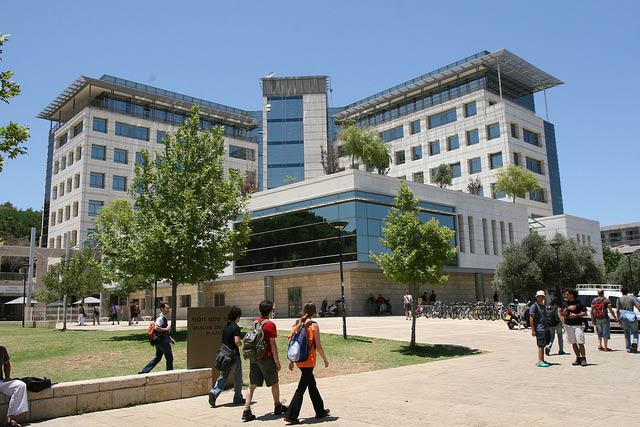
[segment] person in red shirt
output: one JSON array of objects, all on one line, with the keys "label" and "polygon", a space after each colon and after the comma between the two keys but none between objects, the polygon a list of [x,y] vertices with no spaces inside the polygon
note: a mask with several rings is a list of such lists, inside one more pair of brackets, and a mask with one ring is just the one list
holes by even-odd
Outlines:
[{"label": "person in red shirt", "polygon": [[250,406],[256,387],[261,386],[265,383],[271,390],[274,401],[274,415],[282,415],[286,413],[288,407],[280,402],[279,378],[278,374],[281,369],[276,341],[277,335],[277,331],[275,323],[270,320],[273,316],[273,302],[265,300],[259,303],[259,310],[262,316],[257,319],[257,322],[262,322],[266,320],[262,327],[266,347],[264,355],[255,362],[251,361],[249,370],[250,386],[247,392],[244,410],[242,416],[242,421],[251,421],[257,417],[252,413]]}]

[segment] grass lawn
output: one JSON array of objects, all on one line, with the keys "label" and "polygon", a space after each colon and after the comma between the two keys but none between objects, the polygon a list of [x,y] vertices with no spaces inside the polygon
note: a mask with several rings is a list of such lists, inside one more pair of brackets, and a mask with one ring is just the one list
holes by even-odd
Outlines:
[{"label": "grass lawn", "polygon": [[[23,328],[18,325],[0,325],[0,345],[7,347],[11,357],[13,377],[33,376],[50,378],[54,383],[135,374],[155,355],[155,349],[148,344],[146,330],[100,331],[90,330],[70,330],[64,331],[40,328]],[[404,342],[353,336],[344,341],[341,335],[322,334],[322,343],[330,363],[329,368],[317,367],[315,372],[317,377],[326,377],[423,363],[481,353],[478,351],[463,347],[420,344],[413,350]],[[175,335],[176,343],[173,347],[175,369],[186,368],[187,352],[187,329],[179,329]],[[292,373],[286,369],[287,332],[279,331],[278,344],[280,359],[283,364],[280,381],[284,383],[297,381],[300,375],[295,369]],[[243,360],[244,380],[248,381],[248,362]],[[165,364],[163,359],[154,371],[164,370]]]}]

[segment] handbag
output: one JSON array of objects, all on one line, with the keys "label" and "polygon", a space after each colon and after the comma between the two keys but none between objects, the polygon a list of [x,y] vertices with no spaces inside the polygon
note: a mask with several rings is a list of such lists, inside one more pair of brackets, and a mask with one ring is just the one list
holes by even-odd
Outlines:
[{"label": "handbag", "polygon": [[222,343],[220,348],[216,356],[216,368],[221,371],[228,371],[236,360],[236,355],[233,349],[224,343]]}]

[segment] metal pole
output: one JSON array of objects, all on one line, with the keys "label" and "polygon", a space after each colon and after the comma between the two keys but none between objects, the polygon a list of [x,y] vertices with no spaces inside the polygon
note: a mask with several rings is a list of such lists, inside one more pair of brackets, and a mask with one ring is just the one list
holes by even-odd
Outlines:
[{"label": "metal pole", "polygon": [[343,337],[345,339],[347,339],[346,323],[345,300],[344,284],[343,267],[343,258],[342,254],[343,250],[342,245],[342,231],[343,230],[339,229],[339,255],[340,269],[341,291],[341,309],[342,315]]},{"label": "metal pole", "polygon": [[22,326],[24,329],[25,325],[25,320],[26,300],[26,289],[27,273],[28,271],[25,265],[23,268],[22,266],[23,272],[23,294],[22,315]]},{"label": "metal pole", "polygon": [[497,75],[498,77],[499,89],[500,100],[502,103],[503,99],[502,85],[501,78],[500,65],[499,60],[496,61],[497,65]]},{"label": "metal pole", "polygon": [[26,295],[29,302],[27,312],[29,315],[30,322],[33,320],[33,312],[31,302],[32,298],[33,278],[33,270],[36,259],[34,258],[36,231],[36,227],[31,227],[30,246],[29,256],[28,281],[28,286]]}]

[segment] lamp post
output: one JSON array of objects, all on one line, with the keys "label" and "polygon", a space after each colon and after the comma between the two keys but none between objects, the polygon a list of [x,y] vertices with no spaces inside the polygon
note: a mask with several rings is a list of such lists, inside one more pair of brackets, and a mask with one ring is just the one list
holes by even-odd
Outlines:
[{"label": "lamp post", "polygon": [[347,339],[346,321],[345,302],[344,282],[343,269],[343,261],[342,250],[343,252],[342,233],[343,229],[347,226],[348,223],[344,221],[336,221],[329,223],[339,232],[339,261],[340,271],[341,293],[341,310],[342,316],[343,334],[343,338]]},{"label": "lamp post", "polygon": [[559,250],[561,246],[561,242],[555,241],[550,243],[551,246],[555,249],[556,253],[556,265],[557,281],[557,285],[556,283],[557,288],[556,292],[557,292],[558,301],[561,302],[561,297],[562,293],[561,288],[560,263],[559,254]]},{"label": "lamp post", "polygon": [[22,326],[24,329],[25,325],[25,321],[26,301],[26,289],[27,275],[29,264],[22,266],[23,274],[23,294],[22,315]]}]

